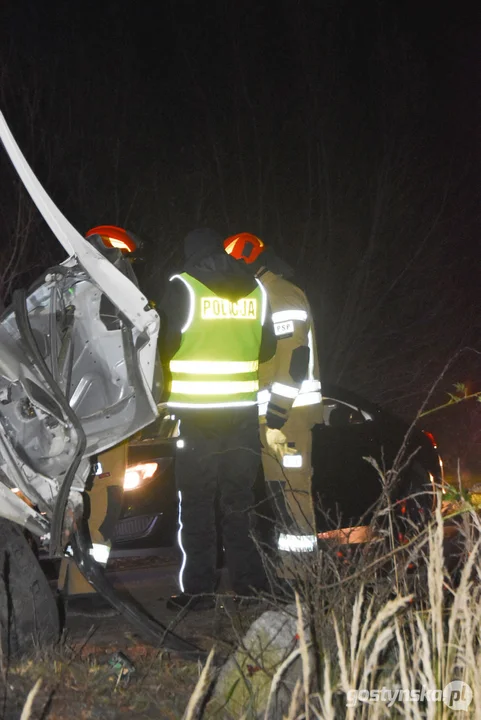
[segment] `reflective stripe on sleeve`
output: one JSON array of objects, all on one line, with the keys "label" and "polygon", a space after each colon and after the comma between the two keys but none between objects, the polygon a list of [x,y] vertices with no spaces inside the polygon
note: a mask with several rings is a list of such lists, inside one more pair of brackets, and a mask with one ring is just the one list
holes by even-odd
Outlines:
[{"label": "reflective stripe on sleeve", "polygon": [[297,388],[280,383],[274,382],[271,389],[272,393],[278,395],[282,397],[293,399],[297,397],[298,393],[299,392]]},{"label": "reflective stripe on sleeve", "polygon": [[272,319],[274,323],[287,321],[294,320],[307,321],[308,316],[306,311],[293,309],[291,310],[285,310],[272,313]]},{"label": "reflective stripe on sleeve", "polygon": [[[322,395],[320,391],[321,385],[319,381],[309,381],[307,380],[303,382],[301,390],[294,400],[292,407],[302,407],[310,405],[320,404],[322,401]],[[260,417],[266,414],[268,405],[271,395],[270,390],[264,389],[258,393],[257,398],[258,410]]]},{"label": "reflective stripe on sleeve", "polygon": [[267,412],[268,403],[271,395],[269,389],[263,389],[258,392],[257,396],[258,412],[259,416],[264,416]]},{"label": "reflective stripe on sleeve", "polygon": [[263,389],[258,392],[257,397],[257,401],[259,404],[264,403],[268,403],[270,398],[270,391],[267,389]]},{"label": "reflective stripe on sleeve", "polygon": [[311,327],[308,332],[308,336],[309,358],[308,379],[313,381],[314,377],[314,364],[315,360],[314,349],[314,340],[312,331]]},{"label": "reflective stripe on sleeve", "polygon": [[306,393],[318,391],[319,393],[321,390],[321,384],[319,380],[304,380],[301,385],[299,393]]},{"label": "reflective stripe on sleeve", "polygon": [[301,407],[311,405],[320,404],[322,401],[322,396],[320,392],[308,392],[310,393],[299,394],[295,399],[293,403],[293,408],[297,407]]}]

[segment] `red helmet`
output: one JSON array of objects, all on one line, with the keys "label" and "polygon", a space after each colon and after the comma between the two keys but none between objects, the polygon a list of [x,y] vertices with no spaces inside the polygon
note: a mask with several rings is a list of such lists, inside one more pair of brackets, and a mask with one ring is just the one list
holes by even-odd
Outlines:
[{"label": "red helmet", "polygon": [[107,225],[102,225],[90,229],[86,234],[86,238],[87,238],[93,235],[100,235],[105,245],[109,247],[118,249],[126,253],[130,253],[135,251],[137,247],[136,243],[127,231],[119,227]]},{"label": "red helmet", "polygon": [[229,237],[224,240],[224,246],[225,252],[238,260],[242,260],[248,264],[253,263],[265,249],[264,243],[256,236],[250,233],[244,232]]}]

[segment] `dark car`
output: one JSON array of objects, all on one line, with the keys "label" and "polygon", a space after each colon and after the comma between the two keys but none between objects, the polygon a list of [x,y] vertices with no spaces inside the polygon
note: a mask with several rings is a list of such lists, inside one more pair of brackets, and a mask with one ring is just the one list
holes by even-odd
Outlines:
[{"label": "dark car", "polygon": [[128,457],[128,465],[124,480],[124,492],[122,513],[121,518],[116,525],[113,537],[112,557],[127,555],[144,554],[160,548],[172,546],[176,539],[178,509],[174,470],[175,456],[177,449],[181,450],[184,441],[179,437],[179,423],[175,415],[166,415],[149,426],[129,442]]},{"label": "dark car", "polygon": [[414,428],[382,408],[336,386],[325,386],[323,395],[325,425],[314,426],[312,449],[313,487],[318,533],[324,538],[336,537],[341,541],[359,542],[369,538],[373,531],[373,523],[379,528],[379,511],[389,503],[392,508],[397,527],[396,540],[402,540],[411,523],[420,526],[428,520],[434,507],[435,487],[443,483],[442,463],[435,440],[430,433]]},{"label": "dark car", "polygon": [[[434,499],[433,486],[442,482],[442,463],[432,436],[417,429],[410,431],[406,423],[388,412],[352,393],[335,386],[325,385],[323,389],[325,424],[313,427],[313,490],[319,536],[323,539],[335,538],[343,542],[357,542],[369,539],[377,506],[383,493],[383,485],[401,525],[409,519],[417,524],[425,522],[431,514]],[[129,466],[126,472],[123,514],[116,527],[112,555],[155,553],[157,549],[171,546],[176,542],[178,509],[174,473],[175,454],[182,451],[184,441],[179,432],[179,424],[175,415],[168,415],[147,428],[129,444]],[[389,471],[404,444],[399,474],[382,479],[379,471]],[[263,500],[262,472],[257,484],[258,500]]]}]

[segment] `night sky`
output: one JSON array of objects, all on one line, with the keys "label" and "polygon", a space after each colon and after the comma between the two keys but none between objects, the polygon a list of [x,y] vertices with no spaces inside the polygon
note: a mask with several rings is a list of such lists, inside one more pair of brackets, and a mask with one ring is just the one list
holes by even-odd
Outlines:
[{"label": "night sky", "polygon": [[[338,381],[407,415],[415,409],[449,357],[465,345],[481,350],[478,288],[481,169],[481,15],[460,2],[444,10],[439,3],[326,1],[253,2],[249,0],[136,2],[124,1],[82,2],[20,0],[1,10],[0,42],[1,106],[20,145],[53,198],[81,232],[103,222],[124,225],[145,239],[144,264],[138,266],[144,289],[154,300],[165,279],[181,263],[183,234],[198,226],[211,226],[226,234],[249,230],[259,235],[295,267],[297,280],[307,290],[315,316],[324,380]],[[2,266],[12,254],[14,239],[22,238],[14,280],[2,277],[1,295],[35,276],[44,263],[63,259],[45,228],[21,194],[5,156],[0,157]],[[440,385],[440,397],[453,381],[466,380],[481,388],[480,358],[471,353],[457,361]],[[470,415],[470,442],[480,442],[473,419]]]}]

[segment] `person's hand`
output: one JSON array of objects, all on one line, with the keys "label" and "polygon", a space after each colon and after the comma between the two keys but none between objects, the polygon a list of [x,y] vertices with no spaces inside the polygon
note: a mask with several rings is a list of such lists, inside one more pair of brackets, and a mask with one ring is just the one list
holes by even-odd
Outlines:
[{"label": "person's hand", "polygon": [[266,427],[266,439],[268,447],[282,465],[283,456],[291,454],[295,454],[296,452],[295,448],[289,448],[287,438],[280,429]]},{"label": "person's hand", "polygon": [[272,449],[276,448],[279,445],[287,444],[287,439],[283,432],[279,429],[267,427],[266,432],[266,437],[268,446]]}]

